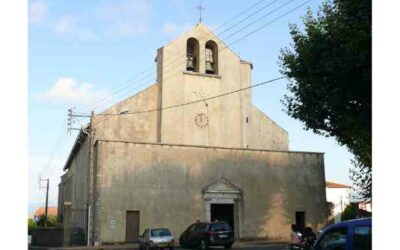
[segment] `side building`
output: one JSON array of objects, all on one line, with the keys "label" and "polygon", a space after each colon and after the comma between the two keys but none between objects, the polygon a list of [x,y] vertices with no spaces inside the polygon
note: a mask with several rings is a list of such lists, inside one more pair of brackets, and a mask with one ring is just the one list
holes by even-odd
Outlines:
[{"label": "side building", "polygon": [[[90,124],[80,132],[64,167],[65,172],[59,186],[59,213],[66,229],[73,227],[83,227],[90,244],[99,244],[113,242],[134,242],[146,227],[169,227],[177,238],[192,223],[197,220],[210,221],[218,219],[228,221],[234,229],[236,239],[269,239],[288,240],[290,235],[290,225],[296,223],[301,227],[312,226],[315,230],[326,223],[327,211],[325,188],[324,157],[322,153],[289,151],[288,133],[252,104],[251,89],[226,95],[226,93],[251,86],[252,63],[242,60],[203,24],[199,23],[188,32],[180,36],[157,51],[157,82],[142,91],[114,105],[103,112],[92,117]],[[208,99],[219,95],[224,95],[218,98]]]}]

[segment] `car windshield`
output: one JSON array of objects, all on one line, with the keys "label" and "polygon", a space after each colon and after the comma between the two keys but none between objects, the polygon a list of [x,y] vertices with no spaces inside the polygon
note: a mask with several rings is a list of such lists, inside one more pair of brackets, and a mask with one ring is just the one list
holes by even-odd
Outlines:
[{"label": "car windshield", "polygon": [[151,232],[151,236],[154,237],[160,237],[171,236],[171,234],[169,230],[167,229],[152,229]]},{"label": "car windshield", "polygon": [[217,232],[218,231],[231,231],[231,226],[230,228],[229,224],[225,223],[220,223],[216,224],[211,224],[210,226],[210,230],[213,231]]}]

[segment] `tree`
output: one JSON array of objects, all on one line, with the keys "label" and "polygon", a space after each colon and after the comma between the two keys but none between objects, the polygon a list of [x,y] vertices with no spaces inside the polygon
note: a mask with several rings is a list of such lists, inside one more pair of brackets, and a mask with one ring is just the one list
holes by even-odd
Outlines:
[{"label": "tree", "polygon": [[347,205],[341,215],[342,222],[343,221],[355,219],[359,217],[358,214],[358,204],[356,203],[351,203]]},{"label": "tree", "polygon": [[28,218],[28,234],[30,235],[37,227],[36,223],[32,218]]},{"label": "tree", "polygon": [[[55,227],[57,224],[57,216],[52,215],[48,215],[47,220],[47,227]],[[43,214],[39,216],[37,223],[38,226],[44,227],[44,216],[45,218],[44,214]]]},{"label": "tree", "polygon": [[327,137],[334,137],[340,145],[345,145],[354,156],[354,167],[350,173],[354,183],[361,190],[360,194],[367,199],[371,198],[372,182],[371,143],[371,33],[371,0],[333,0],[322,4],[316,16],[309,10],[303,18],[304,30],[300,30],[297,25],[290,25],[290,32],[293,42],[292,47],[283,49],[279,58],[282,75],[286,75],[290,80],[288,87],[289,92],[282,101],[285,107],[285,112],[290,116],[303,122],[306,129]]}]

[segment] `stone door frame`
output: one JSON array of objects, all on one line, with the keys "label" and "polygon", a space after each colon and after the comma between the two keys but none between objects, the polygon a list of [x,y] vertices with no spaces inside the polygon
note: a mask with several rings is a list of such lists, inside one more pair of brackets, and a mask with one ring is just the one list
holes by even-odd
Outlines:
[{"label": "stone door frame", "polygon": [[234,208],[234,225],[235,239],[240,239],[240,233],[241,218],[242,210],[242,190],[225,179],[220,179],[203,188],[203,197],[205,204],[205,209],[206,219],[211,222],[211,204],[233,204]]}]

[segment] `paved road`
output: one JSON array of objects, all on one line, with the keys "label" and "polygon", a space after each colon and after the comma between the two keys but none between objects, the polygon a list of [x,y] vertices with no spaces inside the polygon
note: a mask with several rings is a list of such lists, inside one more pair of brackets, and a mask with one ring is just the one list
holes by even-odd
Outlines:
[{"label": "paved road", "polygon": [[[242,244],[236,245],[234,244],[232,248],[232,250],[248,250],[252,249],[263,250],[287,250],[289,249],[287,245],[277,244],[269,244],[265,245],[257,244]],[[223,248],[217,247],[213,248],[210,248],[210,250],[214,250],[225,249],[222,247]],[[185,250],[190,250],[185,248],[178,248],[180,247],[174,249]]]},{"label": "paved road", "polygon": [[[138,249],[136,245],[137,244],[129,244],[131,245],[119,246],[114,246],[110,245],[110,246],[87,247],[80,247],[64,248],[60,248],[34,247],[30,246],[29,249],[32,250],[60,250],[62,249],[67,250],[65,249],[72,250],[107,250],[136,250]],[[255,243],[257,244],[251,243],[235,243],[232,248],[232,250],[253,250],[251,249],[260,250],[287,250],[289,249],[287,245],[281,244],[265,244]],[[222,247],[212,247],[214,248],[210,248],[210,250],[224,250],[224,248]],[[176,247],[175,250],[194,250],[192,249],[191,249]]]}]

